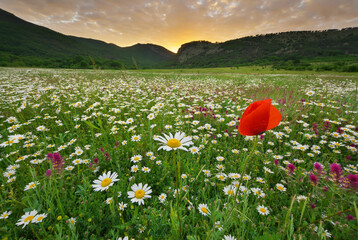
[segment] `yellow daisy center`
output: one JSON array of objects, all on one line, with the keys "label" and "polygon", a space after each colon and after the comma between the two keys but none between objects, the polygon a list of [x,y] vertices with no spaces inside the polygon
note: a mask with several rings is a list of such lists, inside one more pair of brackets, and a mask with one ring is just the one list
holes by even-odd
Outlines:
[{"label": "yellow daisy center", "polygon": [[179,140],[174,138],[172,139],[171,139],[167,141],[167,145],[172,148],[177,148],[181,146],[181,144]]},{"label": "yellow daisy center", "polygon": [[208,213],[208,211],[206,207],[202,207],[201,210],[203,213]]},{"label": "yellow daisy center", "polygon": [[104,178],[106,179],[102,180],[101,185],[102,187],[106,187],[113,181],[109,178]]},{"label": "yellow daisy center", "polygon": [[28,216],[24,221],[24,222],[28,222],[32,220],[34,217],[35,216]]},{"label": "yellow daisy center", "polygon": [[29,186],[30,189],[35,187],[36,185],[34,183]]},{"label": "yellow daisy center", "polygon": [[42,220],[44,217],[42,216],[39,217],[35,220],[38,221],[38,222]]},{"label": "yellow daisy center", "polygon": [[140,189],[135,192],[135,197],[138,199],[142,199],[145,195],[145,194],[144,190]]},{"label": "yellow daisy center", "polygon": [[283,190],[283,187],[281,186],[276,187],[280,190]]},{"label": "yellow daisy center", "polygon": [[266,213],[266,209],[262,208],[260,208],[260,211],[264,213]]},{"label": "yellow daisy center", "polygon": [[233,190],[229,190],[227,193],[230,195],[234,195],[234,191]]},{"label": "yellow daisy center", "polygon": [[5,214],[1,217],[5,218],[9,216],[8,214]]}]

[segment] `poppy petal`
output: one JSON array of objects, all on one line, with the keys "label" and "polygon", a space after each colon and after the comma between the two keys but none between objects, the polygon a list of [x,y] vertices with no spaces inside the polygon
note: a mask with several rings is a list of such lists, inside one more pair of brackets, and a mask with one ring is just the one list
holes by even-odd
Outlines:
[{"label": "poppy petal", "polygon": [[281,118],[282,118],[281,114],[277,108],[272,105],[270,105],[270,113],[269,122],[267,127],[266,130],[269,130],[274,128],[279,125],[280,121],[281,123]]},{"label": "poppy petal", "polygon": [[256,135],[266,130],[269,123],[270,115],[270,113],[271,99],[266,99],[268,100],[254,102],[246,109],[240,121],[239,128],[239,130],[240,134],[249,136]]}]

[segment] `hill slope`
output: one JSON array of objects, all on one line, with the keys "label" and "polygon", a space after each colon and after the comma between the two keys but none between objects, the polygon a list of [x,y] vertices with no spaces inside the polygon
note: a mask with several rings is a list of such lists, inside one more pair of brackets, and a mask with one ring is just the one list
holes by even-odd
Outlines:
[{"label": "hill slope", "polygon": [[146,67],[152,67],[158,64],[173,58],[175,54],[160,46],[149,44],[139,44],[129,47],[122,48],[115,45],[106,43],[102,41],[65,35],[43,27],[30,23],[19,18],[12,14],[0,9],[0,57],[4,57],[17,58],[23,61],[34,58],[40,61],[43,59],[55,59],[59,60],[65,58],[89,61],[89,56],[100,61],[109,61],[113,60],[113,63],[119,62],[128,65],[133,65],[133,57],[139,66]]},{"label": "hill slope", "polygon": [[[206,41],[197,41],[183,44],[176,55],[163,47],[152,44],[137,44],[130,47],[120,47],[97,40],[65,35],[23,20],[10,13],[0,9],[0,66],[24,66],[47,67],[78,68],[89,68],[93,67],[108,68],[134,67],[147,68],[156,68],[160,67],[171,68],[183,67],[187,68],[196,67],[228,67],[255,64],[265,65],[266,64],[281,67],[290,67],[287,63],[295,65],[296,70],[301,67],[306,67],[310,64],[299,62],[303,60],[323,61],[330,60],[334,61],[338,64],[335,69],[342,69],[342,61],[358,62],[358,28],[348,28],[340,30],[310,31],[287,32],[246,37],[219,43],[213,43]],[[358,71],[358,64],[353,67]],[[352,67],[344,63],[347,68]]]},{"label": "hill slope", "polygon": [[184,44],[178,51],[177,56],[177,64],[183,67],[201,67],[234,66],[240,64],[272,62],[292,59],[296,60],[308,58],[331,57],[358,57],[358,28],[347,28],[340,30],[312,31],[289,32],[261,35],[241,38],[220,43],[212,43],[205,41],[197,41]]}]

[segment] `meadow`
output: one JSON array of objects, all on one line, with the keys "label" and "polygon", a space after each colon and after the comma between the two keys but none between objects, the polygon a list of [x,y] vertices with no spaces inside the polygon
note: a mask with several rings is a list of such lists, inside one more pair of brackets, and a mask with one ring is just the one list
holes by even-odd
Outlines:
[{"label": "meadow", "polygon": [[[358,74],[291,72],[246,71],[241,69],[114,71],[90,70],[22,69],[0,68],[0,233],[1,239],[217,239],[353,239],[357,237],[358,225],[358,124]],[[237,131],[243,113],[250,103],[270,98],[283,117],[278,126],[257,136],[243,136]]]}]

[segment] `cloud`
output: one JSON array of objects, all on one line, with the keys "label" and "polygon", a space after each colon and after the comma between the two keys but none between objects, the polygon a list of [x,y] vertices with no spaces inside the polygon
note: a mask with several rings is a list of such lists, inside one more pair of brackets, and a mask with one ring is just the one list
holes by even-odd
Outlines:
[{"label": "cloud", "polygon": [[224,41],[250,35],[287,31],[312,30],[358,26],[358,16],[355,11],[358,7],[358,1],[354,0],[243,0],[222,0],[218,1],[206,0],[94,0],[1,0],[0,8],[13,13],[19,17],[31,22],[44,26],[65,34],[98,39],[124,46],[132,45],[138,43],[152,43],[164,46],[174,51],[183,43],[195,40]]}]

